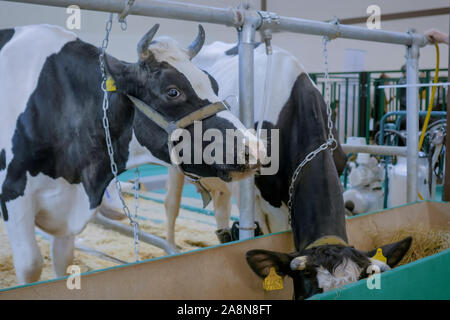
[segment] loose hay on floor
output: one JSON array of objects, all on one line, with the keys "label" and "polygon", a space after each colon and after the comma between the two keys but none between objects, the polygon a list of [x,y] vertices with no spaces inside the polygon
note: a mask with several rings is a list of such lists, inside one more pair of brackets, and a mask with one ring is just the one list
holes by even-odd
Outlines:
[{"label": "loose hay on floor", "polygon": [[[214,217],[204,215],[181,209],[176,224],[176,243],[180,251],[184,252],[214,245],[220,243],[215,235],[216,225]],[[77,236],[77,242],[86,246],[108,254],[118,259],[134,263],[133,239],[120,234],[93,223],[89,223],[81,234]],[[166,221],[164,208],[162,204],[153,201],[140,199],[139,215],[145,218],[139,220],[140,229],[144,231],[166,239]],[[12,254],[4,226],[3,220],[0,224],[0,289],[17,285],[13,262]],[[75,250],[74,264],[80,266],[81,271],[84,272],[111,267],[117,264],[86,253]],[[51,265],[49,240],[39,233],[36,237],[44,260],[44,266],[40,280],[46,280],[54,278]],[[140,242],[140,249],[139,258],[143,260],[167,255],[162,249]],[[128,203],[133,209],[133,197],[126,197]],[[122,223],[128,225],[128,220],[124,219]]]},{"label": "loose hay on floor", "polygon": [[379,247],[386,244],[399,241],[409,236],[413,238],[411,247],[398,265],[404,265],[422,258],[433,255],[450,248],[450,231],[446,230],[431,230],[421,226],[416,226],[418,227],[398,230],[394,235],[387,237],[381,234],[376,235],[372,234],[371,236],[373,243],[373,247]]}]

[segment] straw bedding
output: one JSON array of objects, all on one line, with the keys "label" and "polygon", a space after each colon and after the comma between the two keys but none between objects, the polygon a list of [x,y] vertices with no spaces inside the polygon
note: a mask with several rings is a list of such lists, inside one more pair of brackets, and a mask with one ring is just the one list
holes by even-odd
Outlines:
[{"label": "straw bedding", "polygon": [[425,257],[432,255],[450,248],[450,230],[434,230],[425,228],[422,224],[418,226],[413,228],[407,228],[398,230],[396,233],[387,237],[381,234],[376,235],[372,233],[371,237],[373,242],[373,247],[379,247],[385,244],[399,241],[411,235],[413,239],[411,247],[399,264],[400,265],[406,264]]}]

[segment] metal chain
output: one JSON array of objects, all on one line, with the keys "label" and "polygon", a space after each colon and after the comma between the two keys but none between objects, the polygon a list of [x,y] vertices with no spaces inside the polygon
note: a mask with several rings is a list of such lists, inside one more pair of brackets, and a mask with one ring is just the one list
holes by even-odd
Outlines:
[{"label": "metal chain", "polygon": [[333,155],[333,151],[337,148],[337,142],[334,137],[332,130],[334,125],[333,125],[331,105],[330,98],[329,77],[328,68],[328,57],[327,44],[329,40],[326,36],[323,39],[323,53],[325,68],[325,98],[327,117],[327,124],[328,132],[327,141],[314,150],[308,154],[295,170],[291,179],[291,182],[288,190],[289,194],[289,199],[287,204],[289,212],[289,224],[291,221],[291,213],[293,196],[295,189],[296,183],[299,175],[302,169],[305,165],[311,161],[321,152],[330,148],[330,151]]},{"label": "metal chain", "polygon": [[103,101],[102,105],[103,113],[103,117],[102,122],[105,133],[108,154],[110,159],[110,163],[111,171],[113,174],[117,191],[122,205],[123,212],[128,218],[134,233],[134,250],[137,262],[139,260],[138,253],[139,255],[138,222],[133,218],[127,205],[124,199],[120,181],[118,178],[118,170],[114,158],[114,151],[111,139],[109,122],[107,112],[109,108],[109,98],[106,86],[107,76],[105,62],[105,54],[108,46],[110,33],[113,21],[113,13],[111,13],[107,21],[105,31],[106,29],[106,34],[101,46],[99,58],[100,68],[102,77],[101,88],[103,92]]},{"label": "metal chain", "polygon": [[[140,174],[139,167],[135,167],[135,174],[134,195],[134,221],[136,221],[138,217],[139,208],[140,200],[139,192],[140,186]],[[134,242],[134,248],[136,259],[136,261],[139,261],[139,257],[138,255],[140,247],[139,245],[138,224],[134,222],[133,226]]]},{"label": "metal chain", "polygon": [[337,142],[334,137],[333,132],[333,128],[334,126],[332,118],[331,101],[331,97],[329,80],[328,59],[328,55],[327,44],[329,40],[327,36],[324,36],[322,43],[323,43],[324,69],[325,67],[325,99],[327,116],[328,134],[328,142],[331,142],[331,146],[334,142],[334,146],[330,149],[332,153],[337,147]]}]

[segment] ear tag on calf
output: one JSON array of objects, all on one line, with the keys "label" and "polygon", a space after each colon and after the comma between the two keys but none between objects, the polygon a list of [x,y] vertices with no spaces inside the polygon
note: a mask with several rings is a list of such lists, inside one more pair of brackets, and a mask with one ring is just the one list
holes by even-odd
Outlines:
[{"label": "ear tag on calf", "polygon": [[114,92],[116,91],[116,87],[115,82],[109,75],[106,81],[106,90],[109,92]]},{"label": "ear tag on calf", "polygon": [[271,267],[269,273],[265,278],[263,281],[263,286],[264,290],[269,291],[279,290],[283,289],[283,281],[282,277],[277,274],[274,267]]},{"label": "ear tag on calf", "polygon": [[384,263],[387,263],[387,258],[383,255],[382,248],[378,248],[376,254],[371,258],[374,259],[378,260]]}]

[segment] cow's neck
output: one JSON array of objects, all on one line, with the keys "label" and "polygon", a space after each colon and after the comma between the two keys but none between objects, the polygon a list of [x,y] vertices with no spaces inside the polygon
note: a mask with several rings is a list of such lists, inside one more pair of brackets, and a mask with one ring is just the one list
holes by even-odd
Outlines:
[{"label": "cow's neck", "polygon": [[[301,250],[323,236],[338,236],[346,241],[345,216],[341,186],[333,158],[330,152],[326,150],[321,152],[301,170],[294,193],[291,216],[292,227],[297,250]],[[321,96],[311,84],[308,78],[300,76],[296,83],[297,88],[293,92],[291,99],[292,105],[285,110],[283,115],[279,115],[283,125],[279,124],[281,141],[281,152],[283,159],[289,159],[280,174],[285,184],[283,195],[283,200],[286,204],[288,200],[288,193],[286,189],[290,182],[295,169],[308,154],[325,142],[327,130],[326,113],[324,102]]]},{"label": "cow's neck", "polygon": [[160,159],[155,156],[145,147],[140,144],[137,139],[133,131],[131,142],[129,144],[129,154],[128,159],[126,163],[126,170],[132,169],[140,166],[146,164],[155,164],[165,166],[169,166],[169,163]]},{"label": "cow's neck", "polygon": [[[94,208],[100,204],[104,192],[112,177],[102,121],[103,114],[102,107],[101,75],[98,60],[98,48],[78,40],[67,43],[58,54],[53,55],[48,58],[42,71],[36,89],[30,98],[25,111],[19,116],[14,137],[14,156],[8,169],[7,178],[3,185],[3,196],[7,202],[23,194],[26,184],[26,173],[36,176],[41,173],[55,179],[60,177],[72,184],[82,184],[90,202],[90,207]],[[112,144],[115,152],[114,156],[119,173],[123,171],[128,157],[128,146],[131,139],[134,110],[128,99],[121,94],[113,93],[110,97],[108,114]]]},{"label": "cow's neck", "polygon": [[347,241],[344,210],[341,187],[332,158],[328,151],[323,151],[311,162],[305,166],[299,177],[299,181],[295,189],[291,215],[291,221],[296,247],[299,251],[321,238],[327,236],[336,236]]}]

